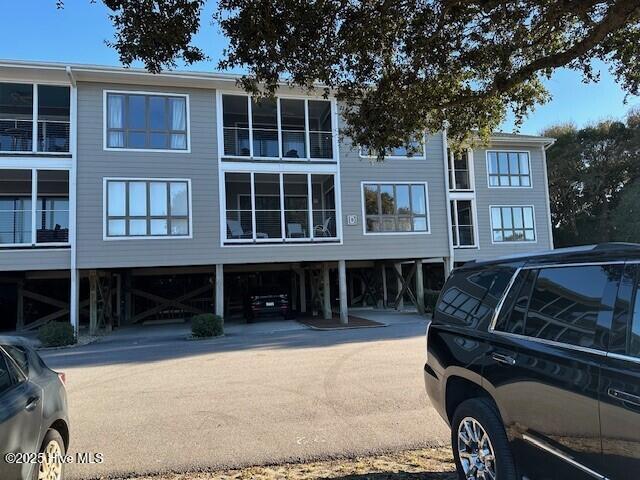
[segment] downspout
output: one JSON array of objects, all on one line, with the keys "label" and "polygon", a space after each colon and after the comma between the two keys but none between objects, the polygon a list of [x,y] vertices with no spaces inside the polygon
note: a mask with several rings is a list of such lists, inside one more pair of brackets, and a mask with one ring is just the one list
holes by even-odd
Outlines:
[{"label": "downspout", "polygon": [[446,206],[445,207],[447,218],[447,235],[449,255],[449,264],[444,266],[449,270],[445,272],[445,278],[452,271],[454,263],[454,251],[452,235],[452,226],[450,192],[449,177],[448,173],[449,169],[448,144],[447,135],[447,125],[446,122],[442,132],[443,155],[444,163],[445,193]]},{"label": "downspout", "polygon": [[545,196],[547,209],[549,242],[552,250],[554,249],[553,228],[550,207],[550,198],[549,193],[548,172],[547,165],[546,150],[549,148],[556,142],[554,138],[549,144],[543,145],[541,149],[543,157],[543,164],[545,180]]},{"label": "downspout", "polygon": [[77,110],[77,83],[71,67],[66,65],[65,70],[71,84],[70,127],[70,142],[71,164],[69,179],[69,227],[71,255],[70,264],[70,320],[77,337],[79,329],[79,273],[77,269],[77,250],[76,246],[77,236],[77,132],[78,119]]}]

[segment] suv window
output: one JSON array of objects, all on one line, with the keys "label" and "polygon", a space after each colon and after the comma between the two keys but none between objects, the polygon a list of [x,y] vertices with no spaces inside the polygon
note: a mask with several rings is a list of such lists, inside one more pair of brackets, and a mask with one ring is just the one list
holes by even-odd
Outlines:
[{"label": "suv window", "polygon": [[2,352],[0,350],[0,395],[9,390],[13,383],[13,376],[8,367],[7,360]]},{"label": "suv window", "polygon": [[523,335],[525,331],[525,319],[531,293],[535,280],[537,274],[537,270],[521,270],[518,275],[507,295],[502,307],[494,329],[498,331],[502,331],[515,334]]},{"label": "suv window", "polygon": [[636,278],[634,291],[634,299],[633,304],[631,328],[629,332],[629,337],[627,349],[627,353],[632,356],[640,358],[640,290],[639,292],[640,284],[640,274],[636,274]]},{"label": "suv window", "polygon": [[28,354],[25,348],[21,346],[17,345],[2,345],[2,347],[16,363],[25,375],[28,376],[29,371],[29,367]]},{"label": "suv window", "polygon": [[609,276],[619,270],[614,266],[601,265],[597,266],[583,266],[553,267],[543,268],[539,270],[529,304],[525,325],[525,335],[541,339],[550,340],[588,348],[603,348],[596,339],[597,319],[601,310],[609,308],[601,302],[609,280]]}]

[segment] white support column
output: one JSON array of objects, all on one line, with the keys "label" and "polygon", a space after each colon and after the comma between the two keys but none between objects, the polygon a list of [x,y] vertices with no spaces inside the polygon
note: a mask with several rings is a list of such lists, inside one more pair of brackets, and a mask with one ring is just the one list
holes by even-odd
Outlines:
[{"label": "white support column", "polygon": [[303,269],[301,269],[299,275],[300,302],[300,313],[307,313],[306,290],[306,271]]},{"label": "white support column", "polygon": [[78,269],[70,269],[70,301],[69,308],[70,318],[70,322],[73,327],[74,331],[77,337],[79,330],[79,289],[80,277]]},{"label": "white support column", "polygon": [[444,274],[445,280],[447,279],[453,269],[453,262],[451,257],[443,257],[444,269]]},{"label": "white support column", "polygon": [[343,325],[348,323],[348,315],[347,292],[346,267],[346,260],[339,260],[338,264],[339,280],[339,291],[340,313],[340,321]]},{"label": "white support column", "polygon": [[330,280],[330,276],[329,263],[325,262],[322,267],[323,269],[323,317],[326,321],[332,319],[331,303]]},{"label": "white support column", "polygon": [[418,313],[423,314],[425,313],[424,292],[423,267],[422,261],[423,260],[419,259],[415,261],[416,267],[415,279],[416,287],[416,294],[417,306]]},{"label": "white support column", "polygon": [[[401,277],[402,275],[402,263],[398,262],[394,264],[395,271],[396,270]],[[395,306],[396,310],[400,310],[404,308],[404,302],[402,297],[401,297],[398,302]],[[402,290],[403,284],[402,286],[402,281],[397,276],[396,280],[397,286],[397,291],[398,293]]]},{"label": "white support column", "polygon": [[215,314],[220,317],[224,318],[224,272],[222,264],[216,264],[215,279]]}]

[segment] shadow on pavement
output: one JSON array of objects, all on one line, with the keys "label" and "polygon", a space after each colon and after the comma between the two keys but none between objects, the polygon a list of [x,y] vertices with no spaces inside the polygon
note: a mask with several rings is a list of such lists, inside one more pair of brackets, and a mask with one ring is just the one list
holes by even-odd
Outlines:
[{"label": "shadow on pavement", "polygon": [[354,343],[374,341],[390,341],[420,336],[424,336],[426,321],[421,321],[391,324],[387,327],[329,331],[319,331],[308,329],[281,330],[272,332],[264,331],[255,334],[234,332],[221,337],[203,340],[187,340],[188,331],[183,328],[172,331],[167,328],[155,330],[151,327],[144,327],[135,335],[130,334],[123,329],[99,340],[94,344],[64,349],[43,351],[39,352],[49,367],[56,369],[90,366],[145,363],[203,355],[219,352],[228,352],[242,350],[258,350],[318,348]]}]

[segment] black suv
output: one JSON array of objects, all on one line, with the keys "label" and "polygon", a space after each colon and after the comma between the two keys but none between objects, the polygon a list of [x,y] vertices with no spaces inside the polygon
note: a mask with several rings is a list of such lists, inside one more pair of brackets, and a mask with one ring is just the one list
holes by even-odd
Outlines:
[{"label": "black suv", "polygon": [[636,478],[640,473],[640,244],[605,244],[595,246],[566,249],[530,256],[469,263],[453,271],[442,290],[433,319],[427,331],[427,359],[424,370],[427,392],[434,406],[451,427],[453,450],[460,478],[503,480],[522,479],[571,479],[575,478],[620,479]]}]

